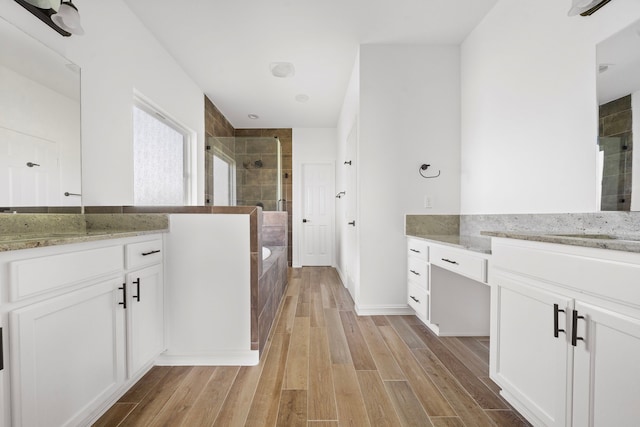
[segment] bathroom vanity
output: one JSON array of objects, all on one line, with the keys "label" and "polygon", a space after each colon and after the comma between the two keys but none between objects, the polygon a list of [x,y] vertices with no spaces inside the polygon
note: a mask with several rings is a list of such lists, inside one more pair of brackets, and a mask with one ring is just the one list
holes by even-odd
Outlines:
[{"label": "bathroom vanity", "polygon": [[0,269],[3,278],[0,315],[3,325],[4,370],[11,373],[2,379],[3,408],[12,408],[3,415],[3,425],[79,425],[103,411],[116,395],[121,394],[143,375],[164,348],[163,328],[164,324],[163,235],[156,232],[88,234],[84,232],[76,234],[27,236],[1,242],[4,250],[14,244],[16,248],[42,244],[51,246],[0,252]]},{"label": "bathroom vanity", "polygon": [[[490,377],[502,388],[502,395],[535,425],[560,426],[636,425],[640,415],[638,400],[640,393],[640,372],[637,365],[640,355],[640,243],[621,239],[607,239],[600,236],[566,236],[514,235],[507,233],[494,233],[492,248],[493,257],[490,271],[492,294]],[[612,245],[620,250],[600,249]]]},{"label": "bathroom vanity", "polygon": [[418,318],[435,333],[440,336],[489,336],[489,324],[490,292],[487,283],[487,265],[489,257],[489,239],[481,237],[468,237],[457,235],[431,235],[422,237],[412,236],[407,237],[407,290],[408,304],[415,311]]}]

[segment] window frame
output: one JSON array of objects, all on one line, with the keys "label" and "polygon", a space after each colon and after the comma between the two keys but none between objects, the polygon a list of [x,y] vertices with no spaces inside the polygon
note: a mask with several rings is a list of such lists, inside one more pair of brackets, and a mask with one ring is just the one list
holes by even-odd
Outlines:
[{"label": "window frame", "polygon": [[[196,193],[196,181],[193,179],[195,167],[195,160],[193,157],[193,147],[196,140],[195,133],[149,100],[139,93],[135,93],[132,108],[132,148],[136,147],[134,137],[135,133],[133,117],[135,108],[142,110],[170,128],[183,135],[182,149],[183,173],[183,206],[191,205],[193,201],[197,200]],[[135,200],[135,181],[134,183],[134,202]]]}]

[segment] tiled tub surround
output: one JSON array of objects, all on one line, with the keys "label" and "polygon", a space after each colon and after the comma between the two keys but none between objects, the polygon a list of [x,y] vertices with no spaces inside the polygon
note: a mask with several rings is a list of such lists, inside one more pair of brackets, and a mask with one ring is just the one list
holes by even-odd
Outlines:
[{"label": "tiled tub surround", "polygon": [[0,251],[8,251],[66,244],[135,236],[168,231],[169,226],[167,214],[138,214],[125,216],[118,214],[0,214]]},{"label": "tiled tub surround", "polygon": [[263,261],[263,272],[258,281],[258,308],[259,349],[261,354],[262,353],[278,310],[281,301],[287,285],[288,271],[288,266],[286,256],[286,246],[268,246],[271,250],[271,254],[267,259]]},{"label": "tiled tub surround", "polygon": [[259,279],[258,290],[258,319],[260,342],[260,351],[262,351],[287,284],[288,273],[287,250],[287,231],[288,217],[287,212],[279,212],[267,211],[263,213],[262,228],[262,245],[271,249],[272,253],[267,259],[263,261],[262,274]]}]

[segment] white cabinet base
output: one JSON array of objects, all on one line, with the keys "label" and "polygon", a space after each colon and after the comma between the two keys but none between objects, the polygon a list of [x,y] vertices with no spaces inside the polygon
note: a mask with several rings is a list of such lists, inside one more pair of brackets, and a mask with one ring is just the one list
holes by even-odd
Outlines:
[{"label": "white cabinet base", "polygon": [[12,364],[12,402],[13,426],[66,426],[77,425],[88,416],[93,408],[118,390],[124,379],[125,358],[124,337],[125,333],[124,311],[118,308],[119,287],[122,283],[122,278],[115,278],[83,289],[13,311],[10,315]]}]

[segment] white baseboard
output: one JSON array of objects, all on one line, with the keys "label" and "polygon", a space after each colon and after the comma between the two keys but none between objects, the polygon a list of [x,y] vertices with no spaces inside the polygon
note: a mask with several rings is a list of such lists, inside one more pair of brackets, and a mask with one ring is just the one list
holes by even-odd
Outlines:
[{"label": "white baseboard", "polygon": [[360,316],[387,315],[415,315],[415,311],[406,304],[390,305],[360,305],[356,304],[355,309],[356,313]]},{"label": "white baseboard", "polygon": [[347,287],[347,282],[346,277],[338,266],[337,266],[333,268],[335,268],[342,283],[344,287]]},{"label": "white baseboard", "polygon": [[259,364],[259,352],[256,350],[249,350],[247,351],[236,351],[222,352],[200,355],[179,355],[161,354],[156,360],[156,365],[163,366],[254,366]]}]

